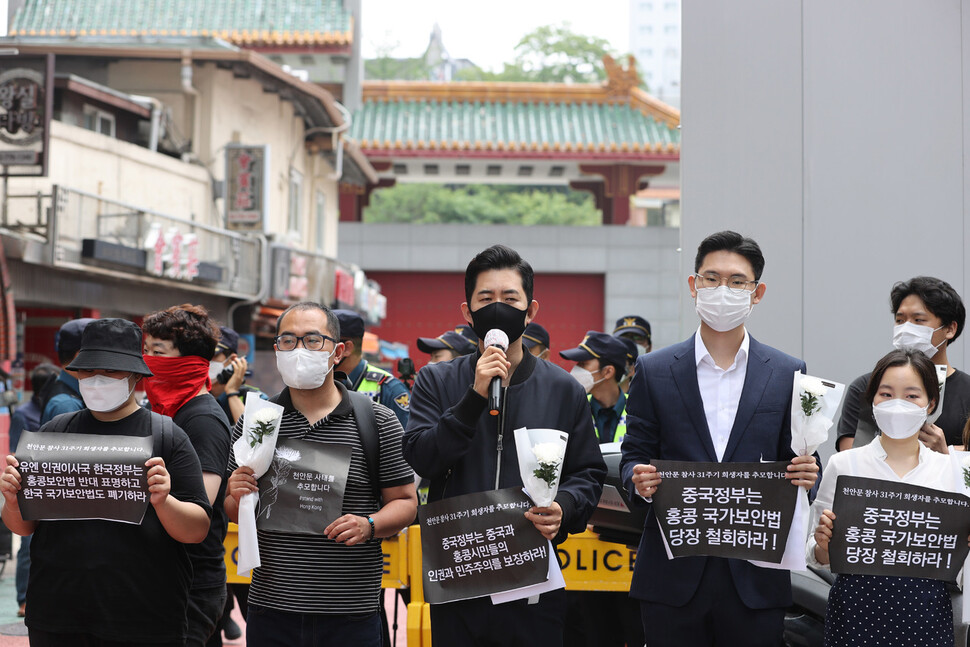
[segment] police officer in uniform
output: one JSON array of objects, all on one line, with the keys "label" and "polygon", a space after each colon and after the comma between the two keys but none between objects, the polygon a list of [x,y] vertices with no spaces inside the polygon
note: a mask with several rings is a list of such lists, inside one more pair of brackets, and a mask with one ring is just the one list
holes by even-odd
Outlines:
[{"label": "police officer in uniform", "polygon": [[586,390],[592,413],[595,430],[601,444],[621,441],[626,431],[626,396],[618,386],[626,371],[628,356],[627,344],[618,338],[603,332],[589,331],[577,348],[560,351],[560,357],[577,363],[570,372]]},{"label": "police officer in uniform", "polygon": [[550,336],[546,329],[542,326],[530,321],[522,335],[522,342],[524,347],[533,355],[540,359],[548,360],[550,355]]},{"label": "police officer in uniform", "polygon": [[379,367],[371,366],[362,356],[362,345],[364,333],[364,322],[359,314],[350,310],[339,309],[332,311],[337,315],[340,325],[340,337],[346,348],[346,356],[335,366],[336,370],[344,373],[351,389],[368,396],[391,409],[399,419],[402,425],[406,427],[408,419],[410,394],[406,386],[389,372]]},{"label": "police officer in uniform", "polygon": [[633,377],[637,357],[650,352],[652,348],[652,337],[650,324],[645,318],[635,315],[627,315],[617,320],[612,334],[633,344],[636,351],[627,367],[627,375],[620,385],[623,391],[627,392]]},{"label": "police officer in uniform", "polygon": [[[560,352],[560,357],[577,363],[570,372],[586,389],[596,433],[601,444],[621,441],[626,432],[626,396],[619,387],[629,361],[636,358],[636,350],[632,341],[601,332],[589,331],[577,347]],[[564,647],[605,647],[642,646],[645,642],[638,601],[632,599],[625,592],[567,591],[567,611]]]},{"label": "police officer in uniform", "polygon": [[463,355],[470,354],[478,350],[478,338],[468,325],[461,325],[445,332],[435,338],[421,337],[417,339],[417,346],[421,351],[430,355],[428,364],[433,364],[442,361],[447,361]]}]

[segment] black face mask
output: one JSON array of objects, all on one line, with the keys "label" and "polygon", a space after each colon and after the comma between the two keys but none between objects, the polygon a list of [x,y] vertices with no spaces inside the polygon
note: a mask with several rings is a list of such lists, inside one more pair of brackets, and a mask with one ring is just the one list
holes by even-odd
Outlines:
[{"label": "black face mask", "polygon": [[472,328],[479,338],[483,340],[488,332],[493,329],[499,329],[506,333],[510,343],[521,337],[526,326],[525,318],[528,310],[521,310],[505,303],[499,302],[494,302],[480,308],[476,311],[470,313],[473,321]]}]

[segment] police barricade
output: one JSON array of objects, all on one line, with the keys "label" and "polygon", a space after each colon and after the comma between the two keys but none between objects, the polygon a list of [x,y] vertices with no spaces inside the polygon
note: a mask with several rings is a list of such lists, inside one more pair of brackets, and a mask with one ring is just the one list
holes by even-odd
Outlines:
[{"label": "police barricade", "polygon": [[[571,536],[556,548],[567,590],[598,591],[628,591],[630,587],[636,551],[620,544],[603,542],[595,532],[586,529],[583,533]],[[431,647],[430,605],[424,600],[420,528],[415,524],[395,536],[383,540],[383,570],[382,587],[386,589],[410,588],[411,598],[407,608],[406,633],[408,647]],[[225,557],[228,582],[249,584],[251,579],[237,575],[238,539],[236,524],[230,523],[225,542]]]}]

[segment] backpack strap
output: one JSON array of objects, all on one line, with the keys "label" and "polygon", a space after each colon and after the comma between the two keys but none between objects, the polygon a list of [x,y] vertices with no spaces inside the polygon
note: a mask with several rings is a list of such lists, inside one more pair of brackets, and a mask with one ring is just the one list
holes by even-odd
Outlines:
[{"label": "backpack strap", "polygon": [[373,401],[366,396],[352,391],[348,391],[355,418],[369,476],[372,489],[377,499],[381,500],[381,494],[379,470],[380,462],[380,444],[375,413],[373,407]]},{"label": "backpack strap", "polygon": [[170,417],[159,414],[155,412],[151,412],[151,430],[153,441],[152,457],[170,457],[174,444],[174,422]]},{"label": "backpack strap", "polygon": [[75,421],[82,410],[77,410],[57,415],[51,421],[51,432],[60,433],[67,432],[69,426]]}]

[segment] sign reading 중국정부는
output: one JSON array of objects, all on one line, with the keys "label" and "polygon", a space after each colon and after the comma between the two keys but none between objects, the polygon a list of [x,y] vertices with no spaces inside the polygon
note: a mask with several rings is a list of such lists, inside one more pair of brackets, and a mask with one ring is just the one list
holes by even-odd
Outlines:
[{"label": "sign reading \uc911\uad6d\uc815\ubd80\ub294", "polygon": [[511,591],[547,581],[550,562],[549,543],[523,514],[533,505],[521,488],[507,488],[452,497],[419,507],[425,597],[432,605]]},{"label": "sign reading \uc911\uad6d\uc815\ubd80\ub294", "polygon": [[964,495],[896,482],[842,475],[837,478],[833,509],[836,516],[829,550],[832,572],[837,573],[902,576],[955,581],[970,550],[967,539],[970,534],[970,500]]},{"label": "sign reading \uc911\uad6d\uc815\ubd80\ub294", "polygon": [[652,498],[653,507],[672,557],[698,555],[748,559],[774,563],[781,563],[794,515],[797,490],[785,477],[787,461],[758,463],[707,463],[652,460],[663,481]]}]

